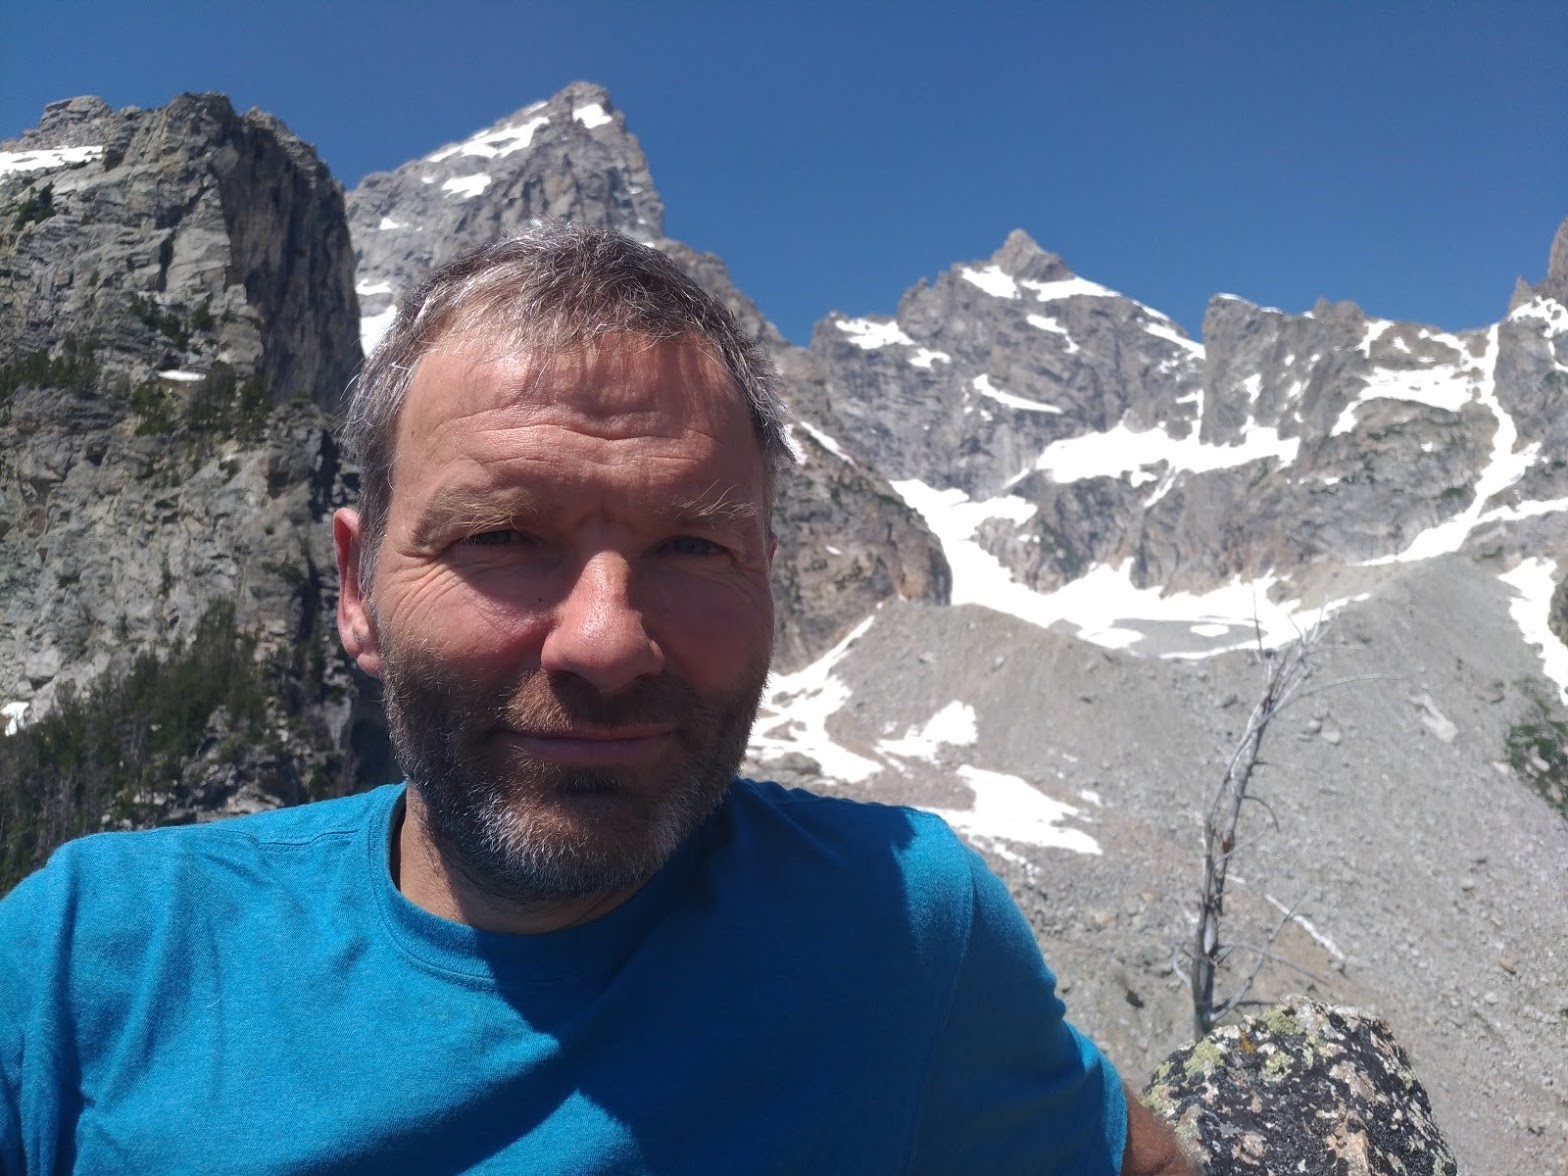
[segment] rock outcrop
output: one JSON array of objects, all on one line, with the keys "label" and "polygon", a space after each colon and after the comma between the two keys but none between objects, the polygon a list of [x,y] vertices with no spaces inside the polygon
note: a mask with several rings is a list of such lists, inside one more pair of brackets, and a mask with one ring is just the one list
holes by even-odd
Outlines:
[{"label": "rock outcrop", "polygon": [[[342,752],[352,690],[330,619],[335,597],[326,513],[353,494],[353,474],[340,463],[328,412],[359,362],[352,256],[340,189],[310,148],[269,115],[237,115],[220,95],[182,95],[160,110],[114,112],[96,98],[51,105],[38,129],[0,146],[0,647],[0,696],[9,717],[36,724],[58,707],[126,677],[143,658],[170,658],[195,638],[214,606],[230,609],[240,632],[260,637],[252,653],[270,668],[269,702],[244,731],[277,768],[217,787],[194,745],[153,797],[114,797],[123,820],[154,822],[286,802],[353,785],[354,771]],[[214,713],[214,733],[236,734],[234,717]],[[271,801],[255,795],[255,778],[278,782]],[[83,813],[90,828],[108,813]]]},{"label": "rock outcrop", "polygon": [[1146,1104],[1170,1123],[1191,1155],[1202,1159],[1210,1176],[1299,1172],[1338,1173],[1344,1176],[1453,1176],[1458,1167],[1432,1116],[1428,1096],[1386,1024],[1353,1009],[1332,1007],[1304,998],[1295,998],[1180,1050],[1160,1065],[1143,1097]]}]

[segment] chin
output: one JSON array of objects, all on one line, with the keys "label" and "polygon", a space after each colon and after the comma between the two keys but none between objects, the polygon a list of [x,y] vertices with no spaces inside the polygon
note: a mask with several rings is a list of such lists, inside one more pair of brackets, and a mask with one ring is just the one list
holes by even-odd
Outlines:
[{"label": "chin", "polygon": [[488,796],[453,805],[453,796],[433,796],[428,785],[421,788],[432,833],[445,852],[460,861],[465,873],[491,895],[514,900],[581,898],[638,885],[656,873],[725,797],[729,777],[717,788],[712,780],[656,798],[601,775],[574,774],[555,788],[524,797],[487,789]]}]

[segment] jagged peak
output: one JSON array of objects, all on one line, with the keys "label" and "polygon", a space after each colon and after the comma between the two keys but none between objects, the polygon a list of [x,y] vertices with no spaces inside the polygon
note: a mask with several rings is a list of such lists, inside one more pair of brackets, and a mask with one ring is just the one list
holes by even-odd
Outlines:
[{"label": "jagged peak", "polygon": [[1011,277],[1035,280],[1058,280],[1075,275],[1060,257],[1044,249],[1023,229],[1016,228],[1010,232],[1002,245],[990,258],[990,264]]},{"label": "jagged peak", "polygon": [[83,95],[47,103],[36,127],[27,129],[14,139],[0,141],[0,150],[31,150],[102,145],[104,138],[104,124],[115,114],[113,109],[103,98],[93,95]]},{"label": "jagged peak", "polygon": [[1552,282],[1568,283],[1568,216],[1559,225],[1550,250],[1547,277]]}]

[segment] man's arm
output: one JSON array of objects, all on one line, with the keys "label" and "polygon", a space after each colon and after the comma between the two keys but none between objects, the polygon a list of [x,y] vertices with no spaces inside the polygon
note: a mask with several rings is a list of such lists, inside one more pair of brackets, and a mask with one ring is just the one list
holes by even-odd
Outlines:
[{"label": "man's arm", "polygon": [[1124,1081],[1127,1105],[1127,1134],[1121,1169],[1122,1176],[1199,1176],[1199,1168],[1183,1154],[1173,1133],[1142,1104],[1133,1088]]}]

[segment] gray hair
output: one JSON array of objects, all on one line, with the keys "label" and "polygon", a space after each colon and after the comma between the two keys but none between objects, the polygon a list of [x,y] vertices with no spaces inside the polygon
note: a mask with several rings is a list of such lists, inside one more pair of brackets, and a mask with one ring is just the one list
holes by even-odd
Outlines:
[{"label": "gray hair", "polygon": [[350,391],[344,433],[347,449],[360,466],[361,580],[368,587],[389,510],[397,420],[419,362],[449,335],[493,334],[513,349],[552,354],[592,345],[607,335],[624,335],[653,342],[692,337],[711,348],[744,399],[763,455],[770,502],[776,481],[794,461],[777,371],[757,341],[744,333],[730,311],[661,252],[609,230],[550,224],[527,234],[485,246],[436,269],[399,308],[394,323],[368,357]]}]

